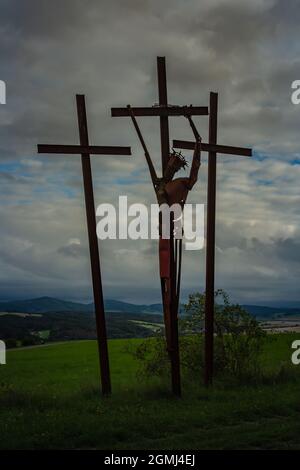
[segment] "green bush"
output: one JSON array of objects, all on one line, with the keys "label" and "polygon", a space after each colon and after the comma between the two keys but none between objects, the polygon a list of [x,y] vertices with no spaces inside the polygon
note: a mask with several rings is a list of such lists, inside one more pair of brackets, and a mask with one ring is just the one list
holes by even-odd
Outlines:
[{"label": "green bush", "polygon": [[[260,358],[264,344],[265,334],[256,319],[238,304],[232,304],[227,294],[222,290],[218,290],[215,294],[214,325],[215,336],[214,341],[214,368],[216,375],[221,374],[233,377],[238,380],[242,380],[259,377],[261,373],[261,363]],[[203,372],[204,364],[204,340],[205,294],[195,293],[189,296],[188,303],[184,306],[185,314],[179,324],[180,338],[180,360],[183,374],[190,377],[198,377]],[[139,360],[141,366],[139,372],[147,376],[158,376],[162,377],[169,373],[169,360],[164,337],[162,334],[152,339],[144,341],[134,351],[135,358]]]}]

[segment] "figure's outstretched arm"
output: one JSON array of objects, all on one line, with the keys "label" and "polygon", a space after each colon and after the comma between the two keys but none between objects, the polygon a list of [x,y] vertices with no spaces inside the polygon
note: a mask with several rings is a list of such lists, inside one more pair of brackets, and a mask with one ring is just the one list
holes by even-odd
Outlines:
[{"label": "figure's outstretched arm", "polygon": [[144,151],[145,156],[148,166],[150,174],[154,188],[155,190],[158,179],[158,178],[154,167],[149,153],[142,135],[136,119],[130,105],[126,107],[130,110],[131,116],[132,121],[140,141]]},{"label": "figure's outstretched arm", "polygon": [[196,140],[192,163],[189,178],[189,184],[188,182],[189,189],[192,189],[198,178],[198,174],[201,163],[201,137],[190,115],[186,116],[188,120]]},{"label": "figure's outstretched arm", "polygon": [[186,116],[189,121],[191,127],[194,134],[196,140],[200,139],[201,141],[201,137],[191,117],[191,116],[187,115],[189,116]]},{"label": "figure's outstretched arm", "polygon": [[188,186],[190,191],[193,187],[197,181],[198,177],[198,173],[201,165],[201,137],[199,136],[196,140],[195,146],[192,163],[190,172]]}]

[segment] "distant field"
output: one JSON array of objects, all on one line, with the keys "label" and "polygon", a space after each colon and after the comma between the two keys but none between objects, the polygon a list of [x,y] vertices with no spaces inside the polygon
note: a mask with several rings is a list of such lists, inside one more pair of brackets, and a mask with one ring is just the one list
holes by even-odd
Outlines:
[{"label": "distant field", "polygon": [[269,333],[274,333],[291,332],[300,333],[300,320],[296,317],[291,318],[293,319],[275,320],[274,320],[266,322],[262,322],[261,324],[263,329]]},{"label": "distant field", "polygon": [[[300,386],[300,366],[293,366],[290,373],[283,373],[275,384],[270,380],[261,385],[237,386],[217,382],[213,390],[207,390],[201,384],[201,378],[193,383],[184,383],[184,395],[181,400],[175,399],[169,394],[169,385],[153,380],[147,383],[137,375],[137,364],[126,350],[128,346],[133,349],[139,340],[111,340],[109,344],[113,385],[113,397],[104,399],[99,394],[99,376],[96,345],[95,341],[80,341],[63,343],[40,347],[9,351],[6,366],[0,366],[0,449],[72,448],[79,449],[264,449],[300,449],[300,436],[299,432],[300,412],[299,390]],[[297,334],[270,335],[265,351],[263,361],[265,371],[271,373],[279,369],[283,363],[290,363],[292,340],[300,338]]]}]

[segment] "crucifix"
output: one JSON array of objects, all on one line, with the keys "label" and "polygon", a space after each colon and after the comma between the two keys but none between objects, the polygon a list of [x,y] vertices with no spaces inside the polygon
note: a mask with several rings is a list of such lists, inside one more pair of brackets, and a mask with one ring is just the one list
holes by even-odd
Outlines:
[{"label": "crucifix", "polygon": [[[206,249],[206,267],[205,310],[205,363],[204,380],[206,385],[212,384],[213,374],[214,329],[214,307],[215,273],[215,232],[216,210],[216,174],[217,154],[228,154],[248,157],[252,157],[252,150],[247,148],[219,145],[217,143],[217,129],[218,107],[218,94],[210,92],[209,119],[209,143],[201,142],[201,151],[208,151],[208,178],[207,201],[207,226]],[[194,149],[196,143],[180,140],[173,140],[173,148]]]},{"label": "crucifix", "polygon": [[[165,57],[157,57],[157,64],[158,87],[159,97],[159,104],[151,107],[133,107],[129,106],[121,108],[112,108],[111,113],[113,117],[131,117],[141,143],[143,147],[150,172],[154,188],[158,197],[158,190],[159,182],[164,180],[164,184],[170,183],[175,190],[174,181],[171,181],[176,171],[185,166],[185,162],[177,152],[170,153],[169,132],[169,122],[168,118],[171,116],[184,116],[189,118],[193,115],[208,115],[208,107],[202,106],[174,106],[168,105],[167,92],[166,67]],[[178,323],[179,290],[180,284],[180,269],[177,270],[177,256],[179,256],[179,264],[181,257],[181,245],[179,245],[179,254],[173,243],[173,222],[171,219],[170,224],[170,240],[160,240],[160,263],[161,285],[164,313],[164,318],[168,351],[171,364],[172,392],[177,396],[181,396],[180,363],[179,356]],[[136,116],[154,116],[160,118],[161,159],[162,163],[162,178],[157,178],[155,170],[152,163],[147,149],[136,120]],[[194,175],[198,170],[197,166],[200,158],[200,144],[193,145],[194,151]],[[180,187],[186,197],[189,190],[187,181],[186,188],[183,188],[184,184],[176,183],[176,190]],[[176,191],[173,191],[173,196],[175,196]]]},{"label": "crucifix", "polygon": [[130,147],[111,146],[90,146],[89,141],[85,99],[85,95],[76,95],[77,113],[80,141],[80,145],[38,145],[38,153],[49,154],[77,154],[81,155],[87,223],[93,290],[95,308],[96,326],[100,369],[102,394],[107,395],[111,393],[111,385],[106,328],[105,314],[102,285],[100,261],[98,242],[96,230],[96,220],[91,167],[90,155],[131,155],[131,151]]}]

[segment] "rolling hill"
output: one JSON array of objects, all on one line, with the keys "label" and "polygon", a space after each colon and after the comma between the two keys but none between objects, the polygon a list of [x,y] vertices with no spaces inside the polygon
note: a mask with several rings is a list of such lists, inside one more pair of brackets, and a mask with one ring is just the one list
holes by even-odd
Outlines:
[{"label": "rolling hill", "polygon": [[[25,300],[20,300],[4,302],[0,302],[0,312],[42,313],[53,312],[94,312],[94,303],[82,303],[69,301],[46,296],[37,298]],[[162,314],[162,305],[158,303],[148,305],[144,304],[139,305],[112,299],[105,299],[105,308],[106,312],[144,314]],[[247,311],[260,320],[274,319],[283,316],[294,316],[300,314],[300,308],[284,308],[253,305],[242,305]]]},{"label": "rolling hill", "polygon": [[[94,308],[93,303],[86,304],[58,299],[50,297],[41,297],[33,299],[4,302],[0,302],[0,339],[10,342],[10,347],[56,341],[82,339],[96,339]],[[163,327],[162,308],[161,304],[138,305],[111,299],[106,299],[105,304],[107,323],[108,338],[138,338],[151,336]],[[280,319],[290,321],[297,319],[300,315],[300,309],[289,309],[250,305],[242,306],[260,321],[268,322]]]},{"label": "rolling hill", "polygon": [[[20,300],[4,302],[0,302],[0,311],[7,312],[39,313],[54,312],[58,312],[62,311],[67,312],[94,312],[94,304],[92,303],[84,304],[86,303],[73,302],[46,296],[37,298],[25,300]],[[111,299],[107,299],[105,302],[105,308],[107,312],[147,313],[162,313],[162,308],[161,304],[143,305],[138,305]]]}]

